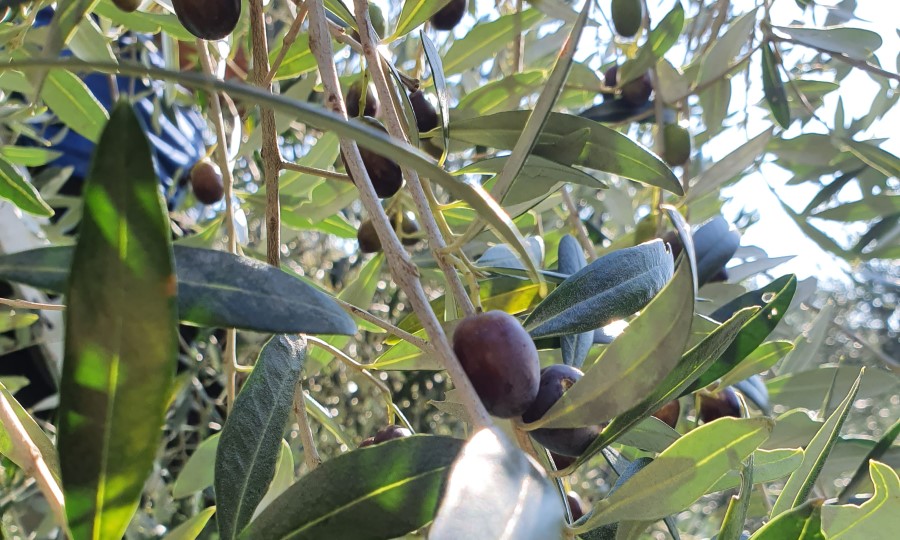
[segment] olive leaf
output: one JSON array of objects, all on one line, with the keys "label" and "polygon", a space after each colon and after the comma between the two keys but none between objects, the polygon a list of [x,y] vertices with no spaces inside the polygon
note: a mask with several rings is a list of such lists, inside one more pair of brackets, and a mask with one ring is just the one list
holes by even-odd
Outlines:
[{"label": "olive leaf", "polygon": [[[566,365],[581,367],[593,343],[594,335],[593,330],[578,334],[560,336],[560,345],[563,361]],[[558,248],[558,259],[557,268],[560,273],[571,275],[585,267],[587,263],[583,250],[575,238],[570,235],[565,235],[560,241]]]}]

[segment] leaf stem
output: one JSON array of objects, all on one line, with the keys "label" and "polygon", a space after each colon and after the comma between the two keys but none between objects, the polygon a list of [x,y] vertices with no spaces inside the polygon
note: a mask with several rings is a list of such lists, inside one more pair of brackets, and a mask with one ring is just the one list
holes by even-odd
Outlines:
[{"label": "leaf stem", "polygon": [[302,165],[287,161],[283,161],[280,166],[282,169],[294,171],[319,177],[328,178],[345,181],[352,181],[348,175],[323,169]]},{"label": "leaf stem", "polygon": [[302,25],[305,20],[308,10],[304,2],[302,0],[297,3],[298,10],[290,28],[282,40],[282,45],[265,78],[259,86],[267,87],[271,84],[278,70],[281,66],[288,50],[295,41]]},{"label": "leaf stem", "polygon": [[[293,402],[293,409],[298,422],[300,437],[303,445],[304,461],[309,471],[316,469],[323,462],[316,447],[306,409],[305,396],[302,380],[300,380],[296,387]],[[307,340],[311,339],[307,336]]]}]

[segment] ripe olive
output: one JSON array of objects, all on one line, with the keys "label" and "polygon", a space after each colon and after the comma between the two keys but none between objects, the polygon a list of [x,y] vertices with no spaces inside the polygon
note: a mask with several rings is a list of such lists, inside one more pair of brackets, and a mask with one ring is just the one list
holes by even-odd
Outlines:
[{"label": "ripe olive", "polygon": [[[563,394],[584,375],[580,370],[571,366],[560,364],[555,364],[541,370],[539,391],[535,400],[522,416],[523,421],[531,423],[538,420],[561,398]],[[599,433],[599,426],[577,428],[541,428],[530,432],[531,436],[542,445],[553,452],[567,456],[577,457],[582,454],[595,439]]]},{"label": "ripe olive", "polygon": [[451,1],[434,14],[431,18],[431,24],[436,30],[447,31],[452,30],[461,20],[466,12],[467,4],[467,0],[449,0]]},{"label": "ripe olive", "polygon": [[417,90],[409,95],[409,97],[414,113],[418,130],[421,134],[436,128],[439,124],[439,120],[437,112],[435,108],[421,90]]},{"label": "ripe olive", "polygon": [[[604,73],[604,85],[608,87],[615,87],[617,84],[617,79],[618,65],[613,65],[607,69]],[[615,93],[611,92],[602,92],[603,99],[606,100],[615,98]]]},{"label": "ripe olive", "polygon": [[377,235],[374,225],[371,220],[364,220],[361,224],[357,232],[357,238],[360,251],[364,253],[374,253],[379,252],[383,249],[380,240]]},{"label": "ripe olive", "polygon": [[409,429],[396,425],[389,425],[376,432],[373,439],[374,444],[379,444],[386,441],[399,438],[408,437],[412,435],[411,431]]},{"label": "ripe olive", "polygon": [[643,75],[627,83],[622,86],[622,99],[626,102],[636,107],[646,104],[649,100],[652,90],[652,85],[650,79],[649,74],[645,73]]},{"label": "ripe olive", "polygon": [[488,412],[496,417],[509,418],[520,416],[527,410],[537,396],[540,377],[540,365],[537,350],[531,338],[516,318],[502,311],[496,310],[467,317],[458,324],[453,336],[453,348],[461,364]]},{"label": "ripe olive", "polygon": [[[359,106],[362,90],[362,81],[358,79],[352,83],[348,89],[345,100],[348,117],[353,118],[360,116]],[[367,86],[364,109],[364,116],[373,117],[377,115],[379,105],[376,91],[373,84],[369,83]]]},{"label": "ripe olive", "polygon": [[722,417],[741,417],[741,409],[739,400],[734,390],[730,387],[727,387],[714,396],[706,395],[701,395],[700,400],[700,407],[699,418],[705,423],[711,422]]},{"label": "ripe olive", "polygon": [[678,400],[674,399],[663,406],[651,415],[664,422],[674,429],[676,427],[680,414],[680,404]]},{"label": "ripe olive", "polygon": [[668,124],[663,128],[664,158],[667,164],[671,166],[679,166],[685,164],[690,157],[691,151],[691,138],[688,130],[676,124]]},{"label": "ripe olive", "polygon": [[565,469],[571,465],[576,461],[577,457],[568,456],[564,456],[551,451],[550,456],[554,466],[557,471]]},{"label": "ripe olive", "polygon": [[141,0],[113,0],[113,3],[122,11],[130,13],[135,11],[141,5]]},{"label": "ripe olive", "polygon": [[584,510],[585,506],[580,496],[574,491],[569,490],[566,495],[569,507],[571,511],[573,522],[581,518],[585,512]]},{"label": "ripe olive", "polygon": [[374,444],[374,437],[368,437],[361,442],[358,447],[361,448],[371,446]]},{"label": "ripe olive", "polygon": [[216,40],[224,38],[233,32],[240,17],[241,9],[241,0],[172,0],[172,4],[178,19],[185,28],[196,37],[207,40]]},{"label": "ripe olive", "polygon": [[641,0],[612,0],[611,9],[612,21],[617,33],[622,36],[629,38],[635,36],[640,28],[643,13]]},{"label": "ripe olive", "polygon": [[419,231],[419,226],[415,220],[408,216],[402,213],[398,213],[392,220],[396,228],[396,218],[400,217],[401,244],[409,246],[415,245],[421,240],[415,236]]},{"label": "ripe olive", "polygon": [[194,165],[190,173],[190,182],[196,199],[205,205],[213,204],[221,200],[224,196],[224,186],[222,177],[217,166],[207,160],[203,160]]},{"label": "ripe olive", "polygon": [[[398,192],[403,183],[402,172],[398,164],[394,161],[377,154],[363,147],[359,147],[359,151],[368,174],[378,197],[383,198],[392,196]],[[377,120],[371,117],[363,116],[359,120],[386,133],[385,127]],[[342,151],[341,156],[348,174],[355,183],[357,183],[346,164],[346,159]]]}]

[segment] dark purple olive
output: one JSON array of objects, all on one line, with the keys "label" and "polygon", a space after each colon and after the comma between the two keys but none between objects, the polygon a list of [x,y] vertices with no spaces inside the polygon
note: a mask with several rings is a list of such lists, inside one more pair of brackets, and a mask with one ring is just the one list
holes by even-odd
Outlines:
[{"label": "dark purple olive", "polygon": [[434,14],[431,18],[431,24],[436,30],[447,31],[451,30],[462,20],[467,8],[467,0],[452,0]]},{"label": "dark purple olive", "polygon": [[[522,416],[523,421],[530,423],[538,420],[561,398],[563,394],[584,375],[580,370],[571,366],[560,364],[555,364],[541,370],[540,385],[536,399]],[[531,436],[542,445],[553,452],[564,455],[578,457],[594,441],[599,433],[599,426],[575,428],[541,428],[530,432]]]},{"label": "dark purple olive", "polygon": [[[604,72],[604,86],[609,87],[615,87],[617,83],[617,79],[618,65],[613,65]],[[603,97],[604,101],[615,98],[615,92],[601,92]]]},{"label": "dark purple olive", "polygon": [[[360,146],[359,151],[366,169],[376,193],[381,199],[393,196],[401,188],[403,180],[401,169],[397,163],[372,151]],[[379,121],[371,117],[365,116],[358,119],[363,122],[386,133],[387,131]],[[341,151],[341,156],[348,174],[355,184],[356,182],[346,164],[346,158]]]},{"label": "dark purple olive", "polygon": [[458,324],[453,336],[453,348],[461,364],[488,412],[496,417],[509,418],[521,416],[529,407],[537,396],[540,377],[540,365],[537,350],[531,338],[516,318],[502,311],[496,310],[467,317]]},{"label": "dark purple olive", "polygon": [[[359,111],[359,103],[362,96],[362,80],[355,80],[348,89],[345,100],[348,117],[353,118],[360,116]],[[366,92],[364,111],[364,116],[373,117],[377,115],[379,105],[375,87],[369,82]]]},{"label": "dark purple olive", "polygon": [[636,107],[646,104],[649,100],[652,90],[652,85],[650,79],[649,74],[645,72],[642,76],[630,81],[622,86],[622,99],[626,102]]},{"label": "dark purple olive", "polygon": [[569,507],[571,511],[573,522],[581,518],[585,512],[585,506],[583,501],[579,495],[574,491],[568,491],[566,495]]},{"label": "dark purple olive", "polygon": [[680,404],[676,398],[663,406],[651,415],[664,422],[674,429],[676,427],[680,414]]},{"label": "dark purple olive", "polygon": [[734,390],[730,387],[727,387],[714,396],[701,395],[700,400],[700,407],[699,418],[705,423],[711,422],[723,417],[741,417],[741,409],[739,400]]},{"label": "dark purple olive", "polygon": [[373,440],[374,444],[379,444],[389,440],[411,436],[412,434],[409,429],[396,425],[389,425],[377,432],[374,436]]},{"label": "dark purple olive", "polygon": [[241,0],[172,0],[172,4],[178,19],[185,28],[196,37],[207,40],[216,40],[224,38],[233,32],[240,17],[241,11]]},{"label": "dark purple olive", "polygon": [[436,128],[439,124],[439,120],[437,112],[435,108],[421,90],[417,90],[409,95],[409,97],[414,113],[418,130],[421,134]]},{"label": "dark purple olive", "polygon": [[566,469],[576,461],[576,457],[569,456],[565,456],[558,454],[554,452],[550,452],[550,456],[554,466],[557,471]]},{"label": "dark purple olive", "polygon": [[190,177],[190,181],[195,198],[202,203],[208,205],[221,201],[224,196],[224,187],[223,180],[218,168],[209,161],[203,160],[194,165],[191,170]]},{"label": "dark purple olive", "polygon": [[359,448],[367,447],[372,445],[375,444],[374,437],[369,437],[365,439],[359,444]]},{"label": "dark purple olive", "polygon": [[361,224],[357,232],[357,237],[359,248],[362,253],[374,253],[379,252],[383,249],[381,243],[374,226],[371,220],[364,220]]}]

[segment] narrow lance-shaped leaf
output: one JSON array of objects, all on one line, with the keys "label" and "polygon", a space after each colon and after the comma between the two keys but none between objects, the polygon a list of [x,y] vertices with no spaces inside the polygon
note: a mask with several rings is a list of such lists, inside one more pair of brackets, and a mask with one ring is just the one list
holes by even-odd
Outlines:
[{"label": "narrow lance-shaped leaf", "polygon": [[682,437],[663,452],[651,463],[635,475],[614,494],[598,503],[589,518],[574,530],[577,534],[602,525],[624,520],[645,520],[658,519],[685,509],[705,493],[709,487],[730,470],[740,466],[740,462],[748,456],[769,436],[773,423],[769,418],[750,418],[746,419],[722,418],[708,424],[705,424]]},{"label": "narrow lance-shaped leaf", "polygon": [[655,240],[637,246],[616,251],[594,261],[564,281],[534,309],[525,322],[525,327],[533,337],[549,337],[593,330],[620,318],[633,314],[648,304],[666,284],[673,274],[673,261],[662,240]]},{"label": "narrow lance-shaped leaf", "polygon": [[215,512],[217,507],[213,506],[204,509],[190,518],[174,529],[170,533],[165,536],[165,540],[193,540],[197,538],[203,530],[208,522]]},{"label": "narrow lance-shaped leaf", "polygon": [[754,456],[752,453],[743,464],[740,473],[741,479],[740,492],[730,498],[720,530],[716,540],[740,540],[744,528],[744,524],[749,506],[752,487],[753,485],[754,463]]},{"label": "narrow lance-shaped leaf", "polygon": [[31,183],[24,179],[9,162],[4,159],[0,158],[0,199],[6,199],[22,210],[40,217],[48,217],[55,213],[40,196],[38,192]]},{"label": "narrow lance-shaped leaf", "polygon": [[887,429],[877,443],[868,453],[863,461],[859,466],[850,481],[841,492],[838,498],[839,502],[846,502],[854,493],[854,491],[865,476],[870,467],[870,463],[880,459],[892,446],[894,442],[900,434],[900,418],[891,427]]},{"label": "narrow lance-shaped leaf", "polygon": [[450,0],[405,0],[395,29],[393,35],[386,41],[393,41],[405,35],[426,21],[446,5]]},{"label": "narrow lance-shaped leaf", "polygon": [[782,128],[787,129],[791,123],[790,110],[778,63],[771,42],[766,42],[762,48],[762,70],[764,95],[775,119]]},{"label": "narrow lance-shaped leaf", "polygon": [[[578,334],[560,336],[560,347],[564,363],[580,368],[584,361],[593,343],[593,331],[589,331]],[[558,248],[558,258],[557,269],[560,273],[572,275],[585,267],[587,263],[583,250],[575,238],[567,234],[560,241]]]},{"label": "narrow lance-shaped leaf", "polygon": [[595,425],[624,412],[638,403],[671,372],[683,353],[690,331],[694,301],[692,284],[693,274],[690,264],[682,263],[673,278],[628,327],[604,352],[579,381],[569,388],[541,419],[530,424],[529,427],[577,427]]},{"label": "narrow lance-shaped leaf", "polygon": [[440,507],[429,535],[430,540],[487,539],[548,540],[561,538],[564,527],[564,509],[559,496],[543,472],[520,450],[513,445],[495,428],[484,428],[471,438],[454,464]]},{"label": "narrow lance-shaped leaf", "polygon": [[753,540],[780,540],[784,539],[799,540],[825,540],[822,530],[822,512],[823,500],[815,499],[795,508],[776,517],[767,523],[749,538]]},{"label": "narrow lance-shaped leaf", "polygon": [[744,324],[756,313],[756,308],[748,308],[737,313],[684,355],[674,370],[641,402],[627,411],[617,416],[606,426],[598,437],[578,460],[577,466],[584,462],[597,452],[628,432],[670,400],[677,398],[681,392],[703,373],[736,338]]},{"label": "narrow lance-shaped leaf", "polygon": [[165,411],[175,369],[177,346],[175,282],[168,220],[151,160],[149,144],[136,115],[127,101],[118,103],[97,145],[84,191],[84,215],[72,261],[67,298],[65,350],[60,396],[58,441],[67,514],[73,539],[121,538],[135,510],[157,451]]},{"label": "narrow lance-shaped leaf", "polygon": [[[354,335],[356,328],[353,319],[325,293],[279,269],[256,260],[221,251],[175,245],[174,250],[178,295],[177,299],[179,318],[182,322],[207,327],[231,327],[266,332]],[[29,285],[56,293],[64,292],[74,248],[66,246],[42,248],[0,256],[0,278]]]},{"label": "narrow lance-shaped leaf", "polygon": [[441,492],[451,465],[463,446],[463,441],[446,437],[416,436],[397,439],[343,454],[327,461],[297,481],[269,505],[241,534],[241,540],[319,540],[328,538],[381,539],[396,538],[422,527],[433,520]]},{"label": "narrow lance-shaped leaf", "polygon": [[[441,163],[445,158],[450,145],[449,130],[449,119],[450,117],[449,106],[450,97],[448,91],[446,79],[443,70],[442,60],[438,50],[434,44],[422,29],[420,36],[425,54],[426,59],[431,69],[439,106],[438,110],[440,118],[440,125],[442,133],[443,143],[443,150],[441,158]],[[406,3],[421,3],[423,0],[410,0]]]},{"label": "narrow lance-shaped leaf", "polygon": [[775,502],[769,516],[773,518],[778,515],[802,504],[811,490],[831,450],[839,436],[842,425],[848,414],[859,387],[860,381],[864,370],[861,370],[857,378],[846,397],[824,423],[806,448],[802,465],[790,476],[781,493]]},{"label": "narrow lance-shaped leaf", "polygon": [[250,521],[257,506],[263,498],[274,475],[285,427],[292,409],[293,399],[307,351],[304,338],[276,335],[263,347],[253,371],[235,400],[233,409],[222,430],[216,454],[214,483],[216,495],[218,531],[223,540],[235,538]]}]

